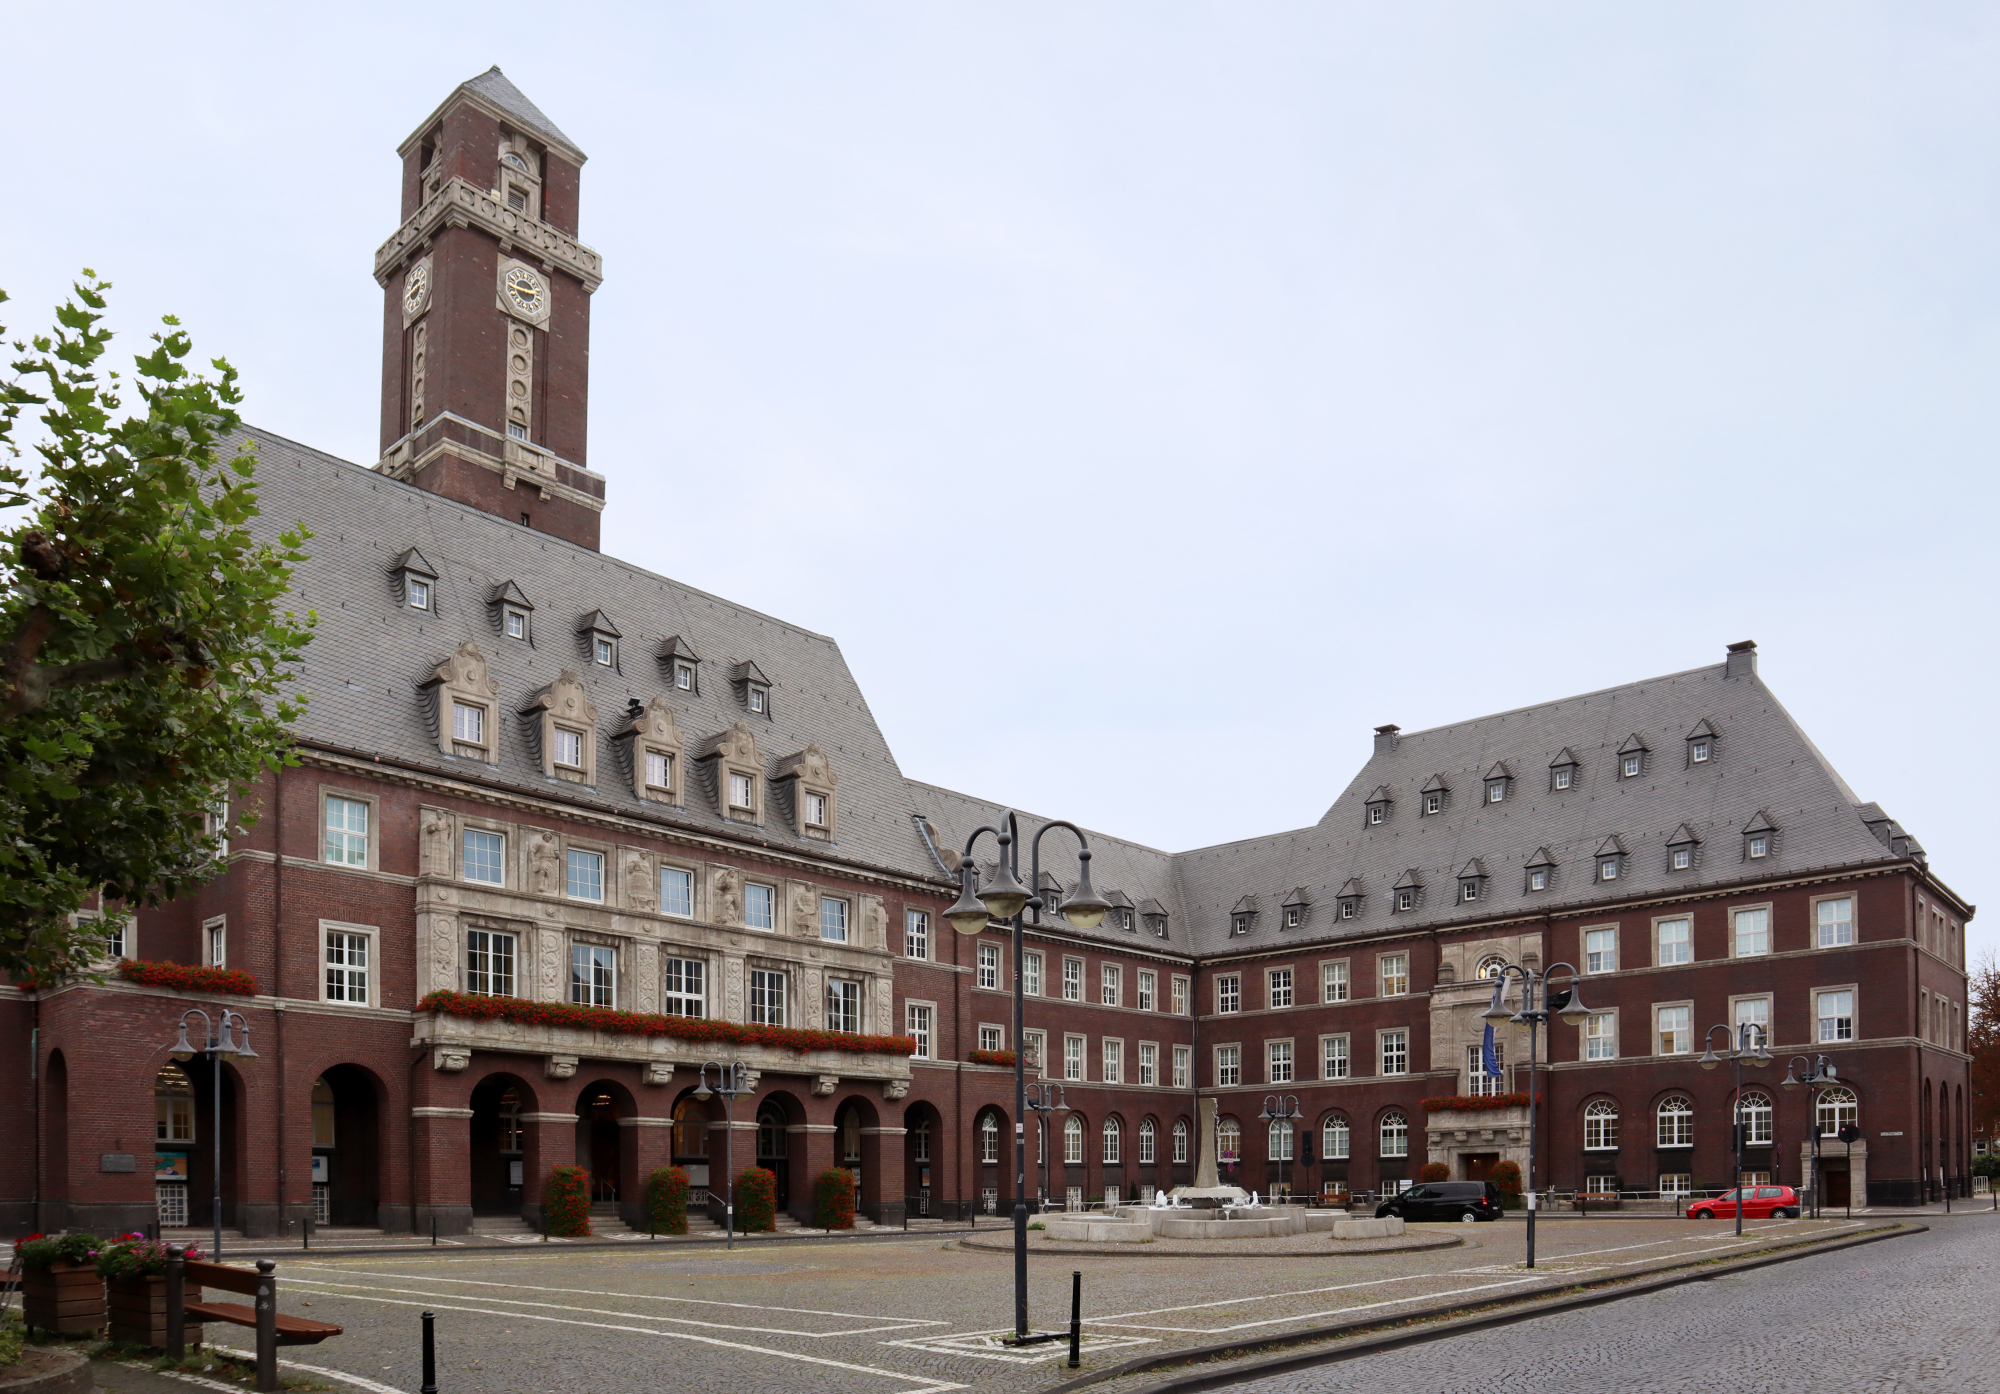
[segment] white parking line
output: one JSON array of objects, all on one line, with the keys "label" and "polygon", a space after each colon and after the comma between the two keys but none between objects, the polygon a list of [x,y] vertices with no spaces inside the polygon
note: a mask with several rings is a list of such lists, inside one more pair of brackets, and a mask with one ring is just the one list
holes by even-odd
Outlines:
[{"label": "white parking line", "polygon": [[[318,1366],[281,1358],[278,1363],[283,1366],[343,1382],[371,1392],[371,1394],[406,1394],[397,1388],[329,1367]],[[256,1354],[211,1344],[211,1349],[253,1366],[256,1362]],[[241,1386],[223,1385],[205,1381],[213,1387],[237,1391]]]},{"label": "white parking line", "polygon": [[[1415,1302],[1457,1298],[1465,1295],[1540,1282],[1542,1277],[1534,1276],[1418,1294],[1370,1303],[1287,1315],[1282,1317],[1206,1327],[1166,1326],[1121,1321],[1112,1324],[1140,1330],[1209,1335],[1217,1335],[1263,1327],[1310,1321],[1322,1318],[1342,1316]],[[1088,1320],[1086,1326],[1100,1323]]]}]

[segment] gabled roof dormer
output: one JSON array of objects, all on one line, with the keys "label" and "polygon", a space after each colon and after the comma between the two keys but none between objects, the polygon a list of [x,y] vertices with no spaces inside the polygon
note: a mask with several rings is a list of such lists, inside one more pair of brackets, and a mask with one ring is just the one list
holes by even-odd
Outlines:
[{"label": "gabled roof dormer", "polygon": [[577,630],[585,661],[595,666],[615,671],[619,669],[619,648],[621,633],[602,610],[593,610],[580,618]]},{"label": "gabled roof dormer", "polygon": [[801,837],[832,841],[836,835],[838,813],[836,799],[837,778],[823,749],[818,743],[809,743],[803,750],[780,761],[772,783],[788,808],[794,831]]},{"label": "gabled roof dormer", "polygon": [[678,634],[664,641],[658,655],[658,659],[671,689],[687,696],[699,695],[699,673],[700,661],[689,643]]},{"label": "gabled roof dormer", "polygon": [[397,602],[410,609],[436,613],[436,582],[438,573],[417,548],[411,547],[398,557],[390,569]]},{"label": "gabled roof dormer", "polygon": [[1549,891],[1555,887],[1557,865],[1547,847],[1538,847],[1525,864],[1525,890],[1531,894]]},{"label": "gabled roof dormer", "polygon": [[1380,785],[1364,799],[1366,825],[1375,826],[1384,824],[1388,821],[1389,813],[1393,803],[1393,797],[1386,785]]},{"label": "gabled roof dormer", "polygon": [[753,734],[747,724],[740,721],[706,741],[698,758],[710,793],[723,817],[736,821],[762,825],[765,815],[763,764]]},{"label": "gabled roof dormer", "polygon": [[1421,788],[1419,811],[1421,816],[1434,816],[1442,813],[1448,805],[1450,792],[1449,784],[1440,772],[1432,776]]},{"label": "gabled roof dormer", "polygon": [[1639,778],[1645,773],[1650,751],[1642,737],[1636,731],[1622,743],[1617,752],[1618,764],[1616,774],[1621,780]]},{"label": "gabled roof dormer", "polygon": [[643,800],[677,805],[683,802],[683,747],[669,698],[658,694],[643,706],[636,697],[629,701],[624,722],[612,736],[623,752],[632,776],[635,796]]},{"label": "gabled roof dormer", "polygon": [[1776,856],[1778,849],[1778,828],[1765,811],[1760,810],[1743,829],[1743,860],[1765,860]]},{"label": "gabled roof dormer", "polygon": [[1469,860],[1457,875],[1458,899],[1461,904],[1476,902],[1484,896],[1488,880],[1488,873],[1482,859],[1476,857]]},{"label": "gabled roof dormer", "polygon": [[1281,924],[1283,928],[1290,929],[1303,928],[1310,917],[1311,903],[1310,897],[1305,887],[1297,887],[1286,898],[1281,907],[1282,913]]},{"label": "gabled roof dormer", "polygon": [[1683,822],[1670,835],[1667,842],[1669,874],[1691,871],[1698,865],[1701,839],[1689,823]]},{"label": "gabled roof dormer", "polygon": [[1611,883],[1619,880],[1625,873],[1629,855],[1620,835],[1613,834],[1601,843],[1595,855],[1596,880],[1601,883]]},{"label": "gabled roof dormer", "polygon": [[1136,932],[1137,926],[1136,907],[1130,897],[1120,890],[1113,890],[1105,892],[1105,898],[1110,906],[1105,923],[1111,927],[1130,932]]},{"label": "gabled roof dormer", "polygon": [[1704,718],[1685,736],[1686,763],[1689,768],[1713,763],[1718,752],[1719,733],[1708,719]]},{"label": "gabled roof dormer", "polygon": [[487,661],[474,642],[468,639],[448,658],[436,666],[424,685],[432,690],[434,705],[432,714],[442,755],[478,760],[489,765],[498,763],[498,738],[497,683],[492,679]]},{"label": "gabled roof dormer", "polygon": [[1580,773],[1580,762],[1572,750],[1565,746],[1550,763],[1550,792],[1560,792],[1576,786]]},{"label": "gabled roof dormer", "polygon": [[1513,776],[1511,770],[1504,761],[1496,761],[1483,776],[1484,803],[1495,804],[1503,802],[1510,795]]},{"label": "gabled roof dormer", "polygon": [[555,681],[532,696],[520,712],[528,721],[529,735],[538,752],[544,777],[596,786],[596,710],[578,674],[564,669]]},{"label": "gabled roof dormer", "polygon": [[1232,937],[1246,935],[1253,930],[1260,911],[1257,896],[1246,894],[1232,907],[1230,924]]},{"label": "gabled roof dormer", "polygon": [[1149,897],[1139,903],[1138,908],[1141,919],[1147,931],[1163,941],[1169,938],[1169,915],[1166,909],[1157,899]]},{"label": "gabled roof dormer", "polygon": [[1341,921],[1350,921],[1359,917],[1364,894],[1360,877],[1350,877],[1340,887],[1336,896],[1336,914]]},{"label": "gabled roof dormer", "polygon": [[1405,913],[1418,909],[1422,903],[1423,884],[1419,870],[1411,867],[1405,871],[1392,886],[1392,913]]},{"label": "gabled roof dormer", "polygon": [[496,584],[489,596],[488,605],[496,628],[504,638],[533,645],[533,604],[513,580],[505,580]]},{"label": "gabled roof dormer", "polygon": [[768,718],[770,714],[771,682],[753,661],[746,660],[733,666],[732,682],[738,702],[752,714]]},{"label": "gabled roof dormer", "polygon": [[1038,917],[1043,924],[1058,920],[1057,910],[1062,901],[1063,891],[1060,882],[1049,871],[1043,871],[1035,888],[1037,895],[1043,903]]}]

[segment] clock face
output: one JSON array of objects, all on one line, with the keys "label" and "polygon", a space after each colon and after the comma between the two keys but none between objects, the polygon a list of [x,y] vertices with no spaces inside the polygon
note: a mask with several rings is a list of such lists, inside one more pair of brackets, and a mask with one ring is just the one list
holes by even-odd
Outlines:
[{"label": "clock face", "polygon": [[429,291],[429,266],[427,262],[419,262],[411,268],[406,278],[403,304],[406,314],[413,315],[423,308]]},{"label": "clock face", "polygon": [[511,303],[524,314],[537,315],[545,305],[547,292],[539,276],[529,268],[517,266],[508,272],[504,282],[505,292]]}]

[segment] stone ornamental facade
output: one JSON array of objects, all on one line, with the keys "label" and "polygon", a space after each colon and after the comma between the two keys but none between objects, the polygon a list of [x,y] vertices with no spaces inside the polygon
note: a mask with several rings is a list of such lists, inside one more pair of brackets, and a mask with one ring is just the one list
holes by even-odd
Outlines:
[{"label": "stone ornamental facade", "polygon": [[[1935,875],[1914,836],[1850,789],[1757,676],[1754,644],[1734,644],[1718,664],[1412,734],[1379,727],[1367,762],[1315,826],[1173,855],[1093,832],[1093,879],[1114,910],[1089,933],[1050,918],[1026,930],[1026,1040],[1012,1040],[1008,937],[949,931],[957,846],[997,808],[905,776],[832,640],[597,552],[607,477],[586,466],[589,307],[605,268],[579,237],[581,150],[496,69],[460,86],[403,146],[402,222],[374,258],[385,299],[381,459],[367,468],[255,431],[267,521],[305,520],[317,536],[294,589],[322,618],[299,679],[312,701],[297,734],[300,763],[237,798],[260,814],[211,884],[106,942],[106,981],[0,990],[0,1041],[33,1071],[0,1094],[0,1228],[206,1223],[218,1129],[227,1222],[254,1236],[296,1231],[300,1221],[463,1232],[481,1215],[535,1218],[552,1165],[587,1167],[596,1199],[636,1220],[646,1175],[673,1162],[719,1187],[723,1153],[773,1169],[785,1208],[807,1215],[819,1172],[848,1166],[877,1220],[1008,1206],[1013,1079],[1004,1052],[1026,1047],[1035,1077],[1064,1082],[1070,1110],[1030,1165],[1030,1188],[1060,1204],[1192,1183],[1198,1120],[1213,1109],[1223,1180],[1257,1191],[1376,1192],[1410,1181],[1427,1160],[1474,1178],[1526,1155],[1527,1036],[1503,1027],[1496,1076],[1480,1050],[1494,964],[1577,965],[1588,1023],[1552,1023],[1540,1047],[1540,1177],[1557,1188],[1652,1190],[1728,1184],[1731,1113],[1742,1104],[1752,1170],[1799,1184],[1816,1129],[1861,1128],[1854,1145],[1822,1138],[1827,1199],[1901,1203],[1967,1188],[1965,904]],[[241,1010],[258,1054],[225,1063],[219,1119],[207,1066],[166,1057],[183,1010]],[[1736,1101],[1730,1073],[1696,1064],[1710,1026],[1760,1024],[1779,1059]],[[733,1112],[693,1098],[702,1061],[743,1059],[756,1088]],[[1817,1099],[1777,1087],[1788,1057],[1830,1055],[1844,1086]],[[115,963],[241,969],[243,995],[155,985],[168,970]],[[1299,1121],[1273,1129],[1259,1116],[1269,1095],[1297,1098]],[[1078,868],[1059,844],[1044,890],[1059,900]]]}]

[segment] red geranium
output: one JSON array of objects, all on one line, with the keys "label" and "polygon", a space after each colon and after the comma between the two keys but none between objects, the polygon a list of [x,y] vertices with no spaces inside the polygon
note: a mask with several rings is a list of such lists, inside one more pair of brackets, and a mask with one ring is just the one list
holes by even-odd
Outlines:
[{"label": "red geranium", "polygon": [[971,1063],[1012,1068],[1016,1062],[1016,1053],[1011,1050],[995,1050],[975,1049],[969,1053],[968,1059]]},{"label": "red geranium", "polygon": [[256,979],[245,970],[193,966],[168,962],[152,962],[121,959],[117,972],[125,980],[147,986],[172,988],[181,990],[255,997],[257,991]]},{"label": "red geranium", "polygon": [[703,1042],[771,1046],[799,1052],[823,1050],[908,1056],[916,1052],[914,1037],[857,1034],[730,1022],[711,1019],[636,1013],[607,1008],[493,996],[479,996],[441,989],[428,994],[418,1005],[418,1009],[471,1020],[504,1020],[527,1025],[540,1025]]},{"label": "red geranium", "polygon": [[1524,1092],[1504,1094],[1467,1096],[1463,1095],[1429,1097],[1422,1100],[1422,1105],[1428,1112],[1455,1111],[1476,1111],[1528,1106],[1529,1096]]}]

